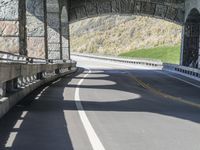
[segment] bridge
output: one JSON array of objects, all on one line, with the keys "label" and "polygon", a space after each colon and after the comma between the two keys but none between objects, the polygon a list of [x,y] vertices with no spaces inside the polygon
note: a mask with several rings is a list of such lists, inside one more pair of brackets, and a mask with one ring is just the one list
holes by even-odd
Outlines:
[{"label": "bridge", "polygon": [[[114,149],[159,150],[163,149],[178,150],[199,150],[200,128],[199,123],[200,105],[199,101],[200,75],[200,52],[199,48],[200,42],[200,0],[42,0],[0,0],[0,7],[0,119],[0,149],[5,150],[56,150],[74,150],[97,150]],[[168,64],[147,60],[133,60],[89,55],[71,54],[70,49],[70,35],[69,24],[88,18],[108,14],[133,15],[140,15],[158,18],[173,22],[182,26],[181,60],[179,65]]]}]

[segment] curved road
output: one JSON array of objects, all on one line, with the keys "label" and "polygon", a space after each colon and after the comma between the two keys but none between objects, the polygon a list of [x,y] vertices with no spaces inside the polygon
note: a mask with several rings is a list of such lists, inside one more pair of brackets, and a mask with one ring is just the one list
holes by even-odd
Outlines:
[{"label": "curved road", "polygon": [[76,75],[70,77],[66,77],[38,90],[34,92],[23,100],[4,117],[0,121],[0,150],[81,150],[176,150],[200,150],[200,83],[196,81],[177,75],[157,70],[153,70],[143,69],[120,63],[121,64],[83,58],[74,57],[78,62],[79,69]]}]

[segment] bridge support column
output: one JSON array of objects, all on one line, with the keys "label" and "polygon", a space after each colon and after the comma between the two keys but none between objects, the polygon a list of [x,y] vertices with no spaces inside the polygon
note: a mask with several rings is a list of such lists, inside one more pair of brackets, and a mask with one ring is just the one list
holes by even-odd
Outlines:
[{"label": "bridge support column", "polygon": [[200,68],[200,12],[196,9],[192,9],[189,14],[187,18],[184,26],[184,30],[183,33],[184,37],[182,51],[182,65],[194,68]]},{"label": "bridge support column", "polygon": [[47,26],[47,39],[48,57],[50,59],[60,59],[62,58],[61,47],[60,30],[60,8],[58,0],[46,0],[46,8]]},{"label": "bridge support column", "polygon": [[44,20],[45,22],[44,9],[44,1],[42,0],[26,0],[26,17],[27,27],[27,44],[28,56],[30,57],[41,58],[45,58],[46,53],[45,46],[45,25]]},{"label": "bridge support column", "polygon": [[24,15],[25,15],[24,10],[24,0],[1,0],[0,3],[0,51],[24,55],[26,55],[26,50],[24,46],[25,42],[24,34],[25,30],[25,26]]},{"label": "bridge support column", "polygon": [[61,35],[62,45],[62,49],[63,59],[68,60],[70,60],[70,41],[69,28],[69,24],[68,15],[67,11],[68,11],[66,7],[65,6],[62,8],[61,17]]}]

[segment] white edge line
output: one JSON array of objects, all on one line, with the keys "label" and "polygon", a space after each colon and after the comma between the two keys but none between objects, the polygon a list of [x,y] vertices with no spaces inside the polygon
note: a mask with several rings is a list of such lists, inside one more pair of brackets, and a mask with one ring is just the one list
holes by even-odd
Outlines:
[{"label": "white edge line", "polygon": [[87,74],[83,77],[84,78],[80,80],[75,91],[75,103],[81,120],[86,132],[93,149],[94,150],[105,150],[104,146],[103,145],[97,135],[88,118],[83,108],[80,97],[80,91],[79,93],[80,89],[79,86],[83,83],[84,79],[91,73],[91,70],[89,70]]},{"label": "white edge line", "polygon": [[5,146],[7,148],[12,147],[12,146],[17,135],[17,132],[11,132],[9,136],[8,140]]},{"label": "white edge line", "polygon": [[196,87],[199,88],[200,88],[200,86],[185,80],[178,77],[176,77],[172,75],[167,72],[163,72],[159,71],[159,73],[161,73],[172,78],[176,79],[191,85]]},{"label": "white edge line", "polygon": [[21,119],[19,120],[18,120],[13,128],[15,129],[19,129],[21,126],[23,122],[23,120]]}]

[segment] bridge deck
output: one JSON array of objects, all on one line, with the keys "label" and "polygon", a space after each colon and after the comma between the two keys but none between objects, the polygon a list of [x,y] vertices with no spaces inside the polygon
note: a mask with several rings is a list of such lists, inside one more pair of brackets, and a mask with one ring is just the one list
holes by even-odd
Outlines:
[{"label": "bridge deck", "polygon": [[[45,87],[41,88],[34,92],[23,100],[4,117],[0,121],[0,149],[17,150],[56,150],[54,149],[62,150],[66,149],[85,150],[95,149],[100,147],[111,150],[133,149],[140,150],[159,150],[163,149],[178,150],[178,149],[185,150],[191,149],[196,150],[200,148],[199,142],[200,136],[200,122],[199,83],[178,76],[181,80],[174,79],[165,72],[153,70],[141,70],[123,64],[114,65],[111,63],[100,61],[94,61],[86,59],[77,58],[79,66],[92,69],[88,75],[88,70],[80,69],[76,75],[70,77],[66,77]],[[195,86],[181,81],[182,79],[197,85]]]}]

